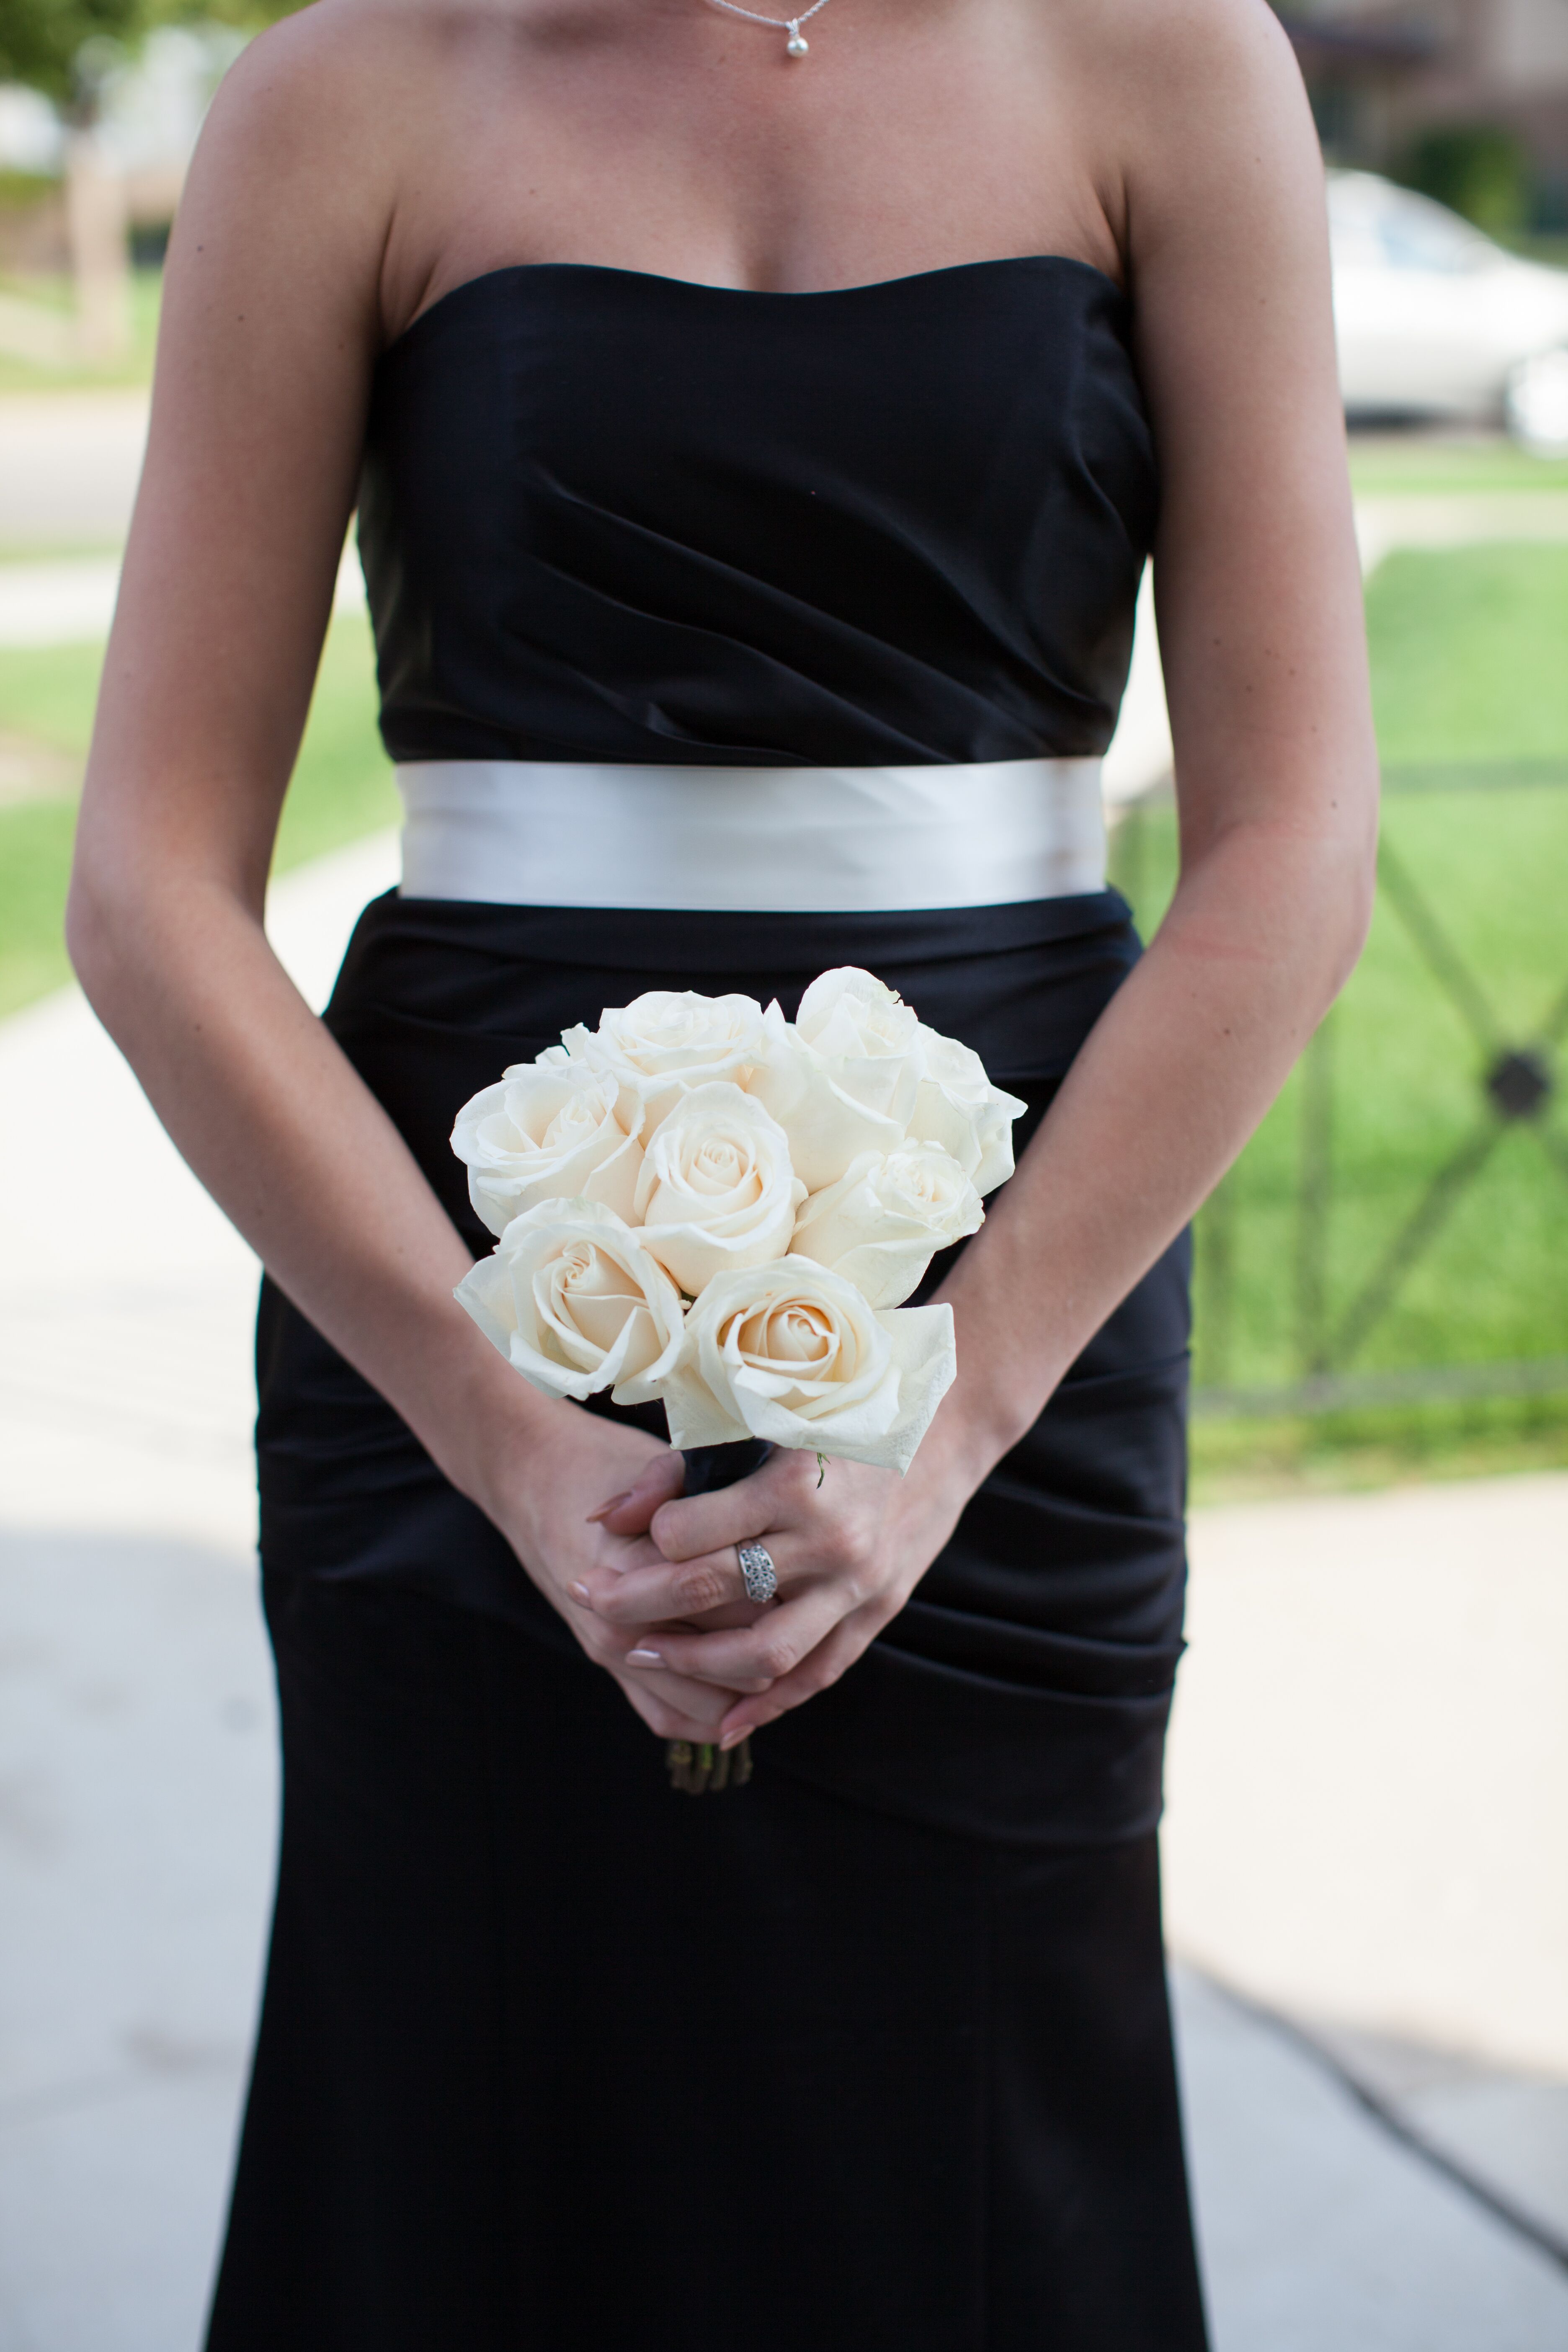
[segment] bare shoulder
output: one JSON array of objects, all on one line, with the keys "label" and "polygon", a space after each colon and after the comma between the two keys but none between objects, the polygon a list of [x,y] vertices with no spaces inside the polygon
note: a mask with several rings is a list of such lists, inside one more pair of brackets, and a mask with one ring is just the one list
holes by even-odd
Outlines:
[{"label": "bare shoulder", "polygon": [[251,41],[225,78],[209,113],[188,180],[174,258],[190,263],[198,226],[205,252],[230,240],[288,247],[297,264],[339,253],[350,263],[379,259],[396,206],[406,156],[418,151],[421,91],[427,110],[433,65],[443,49],[444,16],[416,0],[314,0],[314,4],[268,27]]},{"label": "bare shoulder", "polygon": [[1310,244],[1322,211],[1321,159],[1302,81],[1288,36],[1268,0],[1067,0],[1059,20],[1072,53],[1075,81],[1087,94],[1097,125],[1096,142],[1133,270],[1161,253],[1226,225],[1231,234],[1268,236],[1272,225],[1293,218]]},{"label": "bare shoulder", "polygon": [[278,143],[284,157],[317,158],[341,178],[363,157],[359,146],[392,111],[398,116],[412,100],[432,54],[442,47],[443,13],[417,0],[313,0],[313,4],[277,21],[250,40],[222,82],[209,117],[212,142],[225,147],[254,137]]},{"label": "bare shoulder", "polygon": [[1268,0],[1074,0],[1074,10],[1087,37],[1096,38],[1129,76],[1129,89],[1163,94],[1167,108],[1215,89],[1216,81],[1235,90],[1261,88],[1271,76],[1294,74],[1294,60],[1288,35]]},{"label": "bare shoulder", "polygon": [[151,482],[192,477],[198,450],[232,480],[236,435],[287,467],[305,446],[332,447],[339,474],[347,478],[376,354],[385,341],[384,268],[409,152],[417,154],[418,89],[430,81],[431,13],[414,0],[319,0],[250,41],[218,89],[188,174],[169,251],[154,388]]},{"label": "bare shoulder", "polygon": [[439,239],[432,228],[463,208],[451,191],[495,89],[514,74],[532,14],[511,0],[318,0],[254,38],[225,79],[208,118],[187,184],[172,262],[190,268],[197,237],[206,257],[244,247],[261,262],[275,255],[306,288],[319,266],[340,302],[352,288],[365,300],[367,330],[378,344],[391,340],[420,306]]},{"label": "bare shoulder", "polygon": [[[318,5],[273,25],[248,41],[218,86],[198,140],[186,190],[199,198],[226,179],[269,163],[276,176],[285,175],[292,165],[308,165],[313,148],[320,144],[328,118],[345,98],[357,112],[353,79],[341,72],[343,40],[336,22],[345,0],[320,0]],[[346,12],[352,14],[362,0],[346,0]],[[331,70],[338,51],[339,74]]]}]

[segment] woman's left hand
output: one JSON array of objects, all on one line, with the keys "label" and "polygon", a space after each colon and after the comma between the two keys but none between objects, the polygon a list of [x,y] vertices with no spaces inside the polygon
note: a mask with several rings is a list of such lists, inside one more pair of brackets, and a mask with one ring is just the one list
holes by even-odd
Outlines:
[{"label": "woman's left hand", "polygon": [[[611,1623],[658,1628],[625,1663],[652,1672],[660,1666],[748,1693],[723,1717],[720,1742],[727,1748],[834,1683],[900,1610],[951,1534],[969,1493],[928,1441],[906,1475],[832,1459],[822,1475],[815,1454],[778,1450],[758,1472],[720,1493],[656,1503],[634,1489],[599,1515],[618,1534],[649,1531],[664,1559],[626,1570],[600,1570],[583,1581],[588,1605]],[[775,1599],[763,1606],[747,1602],[736,1547],[753,1540],[766,1545],[779,1581]]]}]

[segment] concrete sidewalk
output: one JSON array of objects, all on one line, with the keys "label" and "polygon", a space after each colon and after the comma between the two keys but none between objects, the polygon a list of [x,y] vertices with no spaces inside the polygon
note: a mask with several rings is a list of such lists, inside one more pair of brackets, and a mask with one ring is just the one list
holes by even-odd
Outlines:
[{"label": "concrete sidewalk", "polygon": [[117,546],[128,530],[147,436],[151,395],[142,389],[0,394],[0,548],[11,552]]},{"label": "concrete sidewalk", "polygon": [[[1547,1478],[1202,1515],[1194,1530],[1193,1637],[1173,1737],[1167,1871],[1177,1944],[1204,1965],[1178,1973],[1182,2060],[1217,2352],[1563,2352],[1568,2336],[1568,2065],[1557,2063],[1563,2008],[1562,1690],[1568,1682],[1568,1479]],[[247,1437],[253,1261],[174,1156],[127,1072],[79,1002],[68,995],[0,1028],[8,1150],[0,1171],[0,2341],[9,2352],[181,2352],[195,2344],[224,2192],[265,1926],[276,1800],[270,1686],[256,1606]],[[354,911],[392,871],[384,840],[291,877],[274,896],[274,935],[318,1003]]]}]

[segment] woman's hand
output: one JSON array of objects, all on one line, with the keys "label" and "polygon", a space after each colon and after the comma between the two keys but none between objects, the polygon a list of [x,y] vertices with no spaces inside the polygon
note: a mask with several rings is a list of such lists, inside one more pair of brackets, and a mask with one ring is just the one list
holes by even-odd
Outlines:
[{"label": "woman's hand", "polygon": [[[714,1742],[724,1717],[752,1684],[725,1685],[716,1673],[694,1678],[680,1667],[626,1664],[627,1653],[669,1637],[623,1609],[613,1618],[584,1606],[584,1598],[598,1582],[613,1590],[629,1575],[664,1562],[646,1531],[653,1510],[680,1491],[684,1469],[680,1454],[641,1432],[563,1404],[546,1438],[526,1450],[501,1494],[489,1496],[487,1506],[537,1587],[567,1622],[590,1659],[611,1674],[642,1719],[661,1738]],[[637,1507],[630,1514],[602,1505],[606,1489],[634,1489]]]},{"label": "woman's hand", "polygon": [[[651,1542],[626,1535],[624,1553],[582,1575],[580,1596],[610,1641],[623,1641],[626,1670],[657,1683],[676,1675],[685,1694],[706,1685],[724,1696],[717,1737],[725,1748],[836,1682],[900,1610],[950,1535],[972,1488],[931,1429],[907,1476],[833,1459],[822,1473],[814,1454],[777,1450],[762,1469],[727,1490],[689,1499],[659,1499],[640,1486],[605,1507],[604,1525],[647,1528]],[[753,1539],[765,1544],[779,1577],[777,1597],[763,1608],[746,1601],[737,1547]]]}]

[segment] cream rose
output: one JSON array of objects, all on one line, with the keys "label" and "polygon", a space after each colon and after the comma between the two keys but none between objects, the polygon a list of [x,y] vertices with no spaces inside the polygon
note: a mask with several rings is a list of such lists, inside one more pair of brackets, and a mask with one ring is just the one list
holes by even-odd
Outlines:
[{"label": "cream rose", "polygon": [[513,1218],[544,1200],[584,1197],[601,1202],[629,1222],[642,1150],[637,1133],[641,1106],[633,1106],[636,1124],[629,1133],[616,1116],[616,1087],[553,1047],[538,1064],[510,1066],[500,1082],[481,1091],[460,1110],[450,1139],[453,1152],[468,1165],[469,1198],[477,1214],[499,1236]]},{"label": "cream rose", "polygon": [[580,1198],[542,1202],[510,1223],[491,1257],[477,1263],[455,1292],[456,1298],[520,1374],[548,1395],[578,1400],[609,1388],[616,1403],[638,1404],[657,1398],[682,1344],[682,1305],[673,1282],[624,1222],[604,1204]]},{"label": "cream rose", "polygon": [[714,998],[693,992],[654,991],[644,993],[626,1007],[604,1011],[595,1032],[580,1025],[563,1033],[563,1045],[569,1056],[613,1080],[617,1087],[620,1122],[630,1131],[634,1124],[633,1104],[645,1108],[644,1140],[675,1105],[695,1087],[717,1081],[743,1083],[763,1049],[763,1015],[756,1001],[736,993]]},{"label": "cream rose", "polygon": [[854,1158],[867,1150],[889,1151],[903,1139],[921,1075],[915,1012],[874,976],[853,967],[825,972],[805,990],[794,1024],[786,1024],[776,1003],[766,1013],[766,1052],[749,1079],[749,1088],[785,1128],[797,1172],[812,1192],[837,1181]]},{"label": "cream rose", "polygon": [[731,1442],[752,1435],[778,1444],[905,1471],[956,1370],[952,1316],[945,1304],[878,1315],[850,1282],[808,1260],[792,1259],[716,1276],[688,1314],[682,1349],[663,1389],[673,1444],[683,1447]]},{"label": "cream rose", "polygon": [[1028,1108],[1026,1102],[993,1086],[980,1056],[970,1048],[921,1024],[917,1034],[922,1073],[908,1126],[911,1139],[938,1144],[960,1162],[980,1193],[989,1193],[1014,1173],[1012,1123]]},{"label": "cream rose", "polygon": [[784,1133],[759,1103],[733,1084],[720,1082],[693,1088],[665,1118],[650,1139],[638,1176],[634,1205],[641,1242],[689,1296],[696,1296],[719,1273],[783,1256],[805,1189],[795,1175]]},{"label": "cream rose", "polygon": [[858,1288],[874,1308],[898,1307],[918,1286],[936,1251],[978,1230],[985,1216],[978,1192],[952,1156],[934,1144],[904,1144],[891,1153],[860,1154],[837,1183],[810,1196],[797,1214],[790,1252],[830,1267]]},{"label": "cream rose", "polygon": [[797,1035],[835,1068],[840,1084],[867,1108],[893,1118],[905,1117],[918,1079],[917,1016],[894,991],[865,971],[847,966],[822,974],[808,986],[801,1000],[795,1024]]}]

